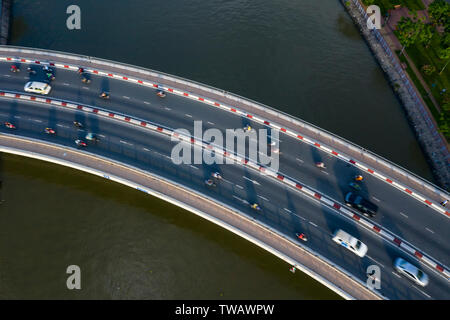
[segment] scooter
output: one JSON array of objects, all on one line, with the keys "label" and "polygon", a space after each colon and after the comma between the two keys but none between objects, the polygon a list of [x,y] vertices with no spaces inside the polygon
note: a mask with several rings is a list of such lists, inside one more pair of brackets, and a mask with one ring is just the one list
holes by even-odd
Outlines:
[{"label": "scooter", "polygon": [[7,128],[12,129],[16,129],[16,128],[13,124],[9,122],[5,122],[4,124]]},{"label": "scooter", "polygon": [[75,144],[79,147],[85,147],[88,145],[83,141],[79,140],[75,140]]},{"label": "scooter", "polygon": [[159,90],[158,90],[156,94],[158,96],[161,98],[163,98],[167,95],[163,92],[165,91]]},{"label": "scooter", "polygon": [[109,94],[103,93],[99,96],[99,97],[103,99],[109,99]]},{"label": "scooter", "polygon": [[308,239],[307,236],[303,233],[296,233],[296,237],[301,240],[305,242],[309,240]]},{"label": "scooter", "polygon": [[48,134],[56,134],[55,130],[54,130],[51,128],[45,128],[45,133]]}]

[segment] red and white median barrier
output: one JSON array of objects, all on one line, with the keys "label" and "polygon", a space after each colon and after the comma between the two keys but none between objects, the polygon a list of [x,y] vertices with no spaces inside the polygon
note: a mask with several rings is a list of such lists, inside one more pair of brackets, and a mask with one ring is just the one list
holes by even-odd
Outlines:
[{"label": "red and white median barrier", "polygon": [[[118,74],[81,66],[55,62],[42,61],[23,58],[11,57],[6,57],[2,56],[0,61],[16,62],[23,63],[43,65],[47,65],[73,71],[78,71],[79,67],[83,67],[84,72],[119,80],[131,82],[136,84],[159,89],[176,95],[201,102],[211,106],[217,108],[233,113],[272,128],[277,129],[286,134],[323,151],[348,163],[398,189],[436,211],[450,218],[450,212],[438,203],[426,198],[418,192],[413,190],[413,188],[403,185],[362,163],[351,158],[344,154],[334,150],[328,146],[303,135],[293,130],[284,128],[284,127],[257,116],[248,113],[231,106],[203,97],[197,95],[193,93],[177,89],[173,87],[131,77],[122,74]],[[171,78],[167,76],[162,76],[165,78]]]},{"label": "red and white median barrier", "polygon": [[0,97],[36,102],[92,113],[126,123],[136,125],[150,130],[159,133],[175,137],[196,146],[213,151],[217,154],[223,154],[223,156],[231,159],[236,163],[245,165],[290,187],[301,192],[333,209],[337,212],[347,217],[352,219],[369,230],[373,231],[401,248],[406,252],[414,256],[430,267],[438,271],[449,280],[450,276],[450,271],[434,260],[394,235],[389,231],[384,229],[352,211],[342,204],[311,188],[280,173],[259,165],[259,164],[209,143],[179,133],[169,128],[144,120],[121,114],[116,113],[100,108],[75,103],[68,101],[33,96],[31,95],[0,91]]}]

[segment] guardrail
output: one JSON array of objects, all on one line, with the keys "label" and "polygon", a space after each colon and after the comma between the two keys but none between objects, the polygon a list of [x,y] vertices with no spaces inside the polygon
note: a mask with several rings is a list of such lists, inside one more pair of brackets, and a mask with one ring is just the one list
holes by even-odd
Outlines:
[{"label": "guardrail", "polygon": [[131,65],[83,55],[71,54],[57,51],[8,46],[0,46],[0,51],[10,52],[17,54],[21,53],[35,55],[42,55],[55,58],[67,59],[80,66],[87,64],[96,64],[110,68],[127,70],[145,76],[149,76],[180,84],[206,92],[255,108],[278,118],[315,133],[319,136],[326,138],[342,148],[345,148],[371,160],[389,170],[399,175],[441,198],[448,198],[448,193],[443,189],[400,166],[354,143],[305,121],[249,99],[206,85],[179,77],[145,68],[137,67]]}]

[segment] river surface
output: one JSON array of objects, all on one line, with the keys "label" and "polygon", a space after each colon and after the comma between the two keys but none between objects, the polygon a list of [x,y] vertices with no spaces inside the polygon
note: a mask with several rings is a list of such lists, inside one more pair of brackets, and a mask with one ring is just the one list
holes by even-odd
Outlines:
[{"label": "river surface", "polygon": [[[131,1],[83,0],[75,2],[81,9],[81,30],[68,30],[66,26],[66,9],[73,1],[60,0],[46,1],[15,0],[10,44],[79,53],[133,64],[196,80],[258,101],[303,119],[348,139],[430,180],[431,173],[402,109],[363,39],[338,0],[211,0]],[[2,155],[2,203],[0,207],[0,298],[163,299],[337,299],[334,293],[301,273],[291,274],[286,263],[242,239],[186,211],[118,184],[55,165],[9,155]],[[79,265],[82,272],[82,291],[69,291],[66,287],[66,267],[73,264]]]}]

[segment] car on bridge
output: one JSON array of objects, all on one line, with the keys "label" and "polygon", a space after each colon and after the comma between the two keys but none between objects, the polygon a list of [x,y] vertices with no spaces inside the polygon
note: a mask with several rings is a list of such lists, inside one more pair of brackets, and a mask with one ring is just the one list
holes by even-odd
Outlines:
[{"label": "car on bridge", "polygon": [[340,229],[339,229],[334,232],[332,240],[337,243],[341,245],[360,257],[364,257],[368,250],[368,247],[362,242],[356,238],[352,236],[346,232]]},{"label": "car on bridge", "polygon": [[415,266],[401,258],[397,258],[394,263],[394,266],[397,271],[411,280],[423,287],[425,287],[428,283],[429,282],[428,277],[426,274]]},{"label": "car on bridge", "polygon": [[29,81],[31,82],[27,82],[24,87],[24,91],[34,93],[43,94],[41,95],[46,95],[50,92],[51,88],[52,87],[48,84],[43,82],[33,81]]},{"label": "car on bridge", "polygon": [[345,202],[347,205],[352,207],[356,209],[364,214],[369,216],[371,217],[375,216],[377,211],[378,211],[378,206],[368,200],[364,199],[362,196],[358,195],[353,192],[348,192],[345,197]]}]

